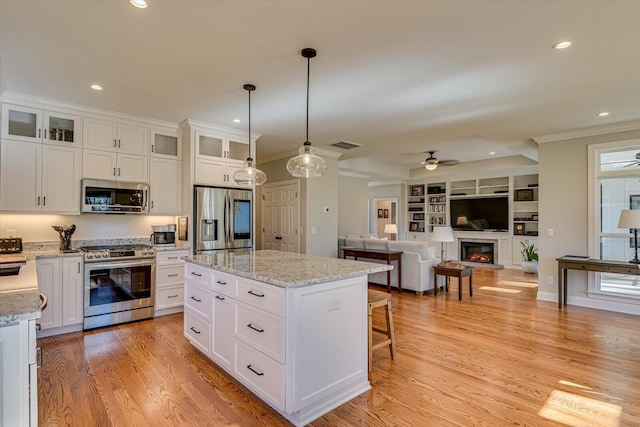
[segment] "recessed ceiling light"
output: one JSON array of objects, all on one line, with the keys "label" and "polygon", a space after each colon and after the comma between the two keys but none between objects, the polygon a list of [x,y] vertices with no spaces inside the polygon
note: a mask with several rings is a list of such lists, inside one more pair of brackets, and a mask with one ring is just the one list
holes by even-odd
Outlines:
[{"label": "recessed ceiling light", "polygon": [[99,91],[103,90],[103,87],[97,84],[93,84],[89,87],[94,90]]},{"label": "recessed ceiling light", "polygon": [[602,111],[604,112],[601,112],[597,115],[600,117],[605,117],[609,115],[610,113],[606,111]]},{"label": "recessed ceiling light", "polygon": [[145,0],[130,0],[130,3],[134,6],[138,8],[146,8],[147,6],[147,4]]},{"label": "recessed ceiling light", "polygon": [[562,41],[557,43],[552,46],[555,49],[565,49],[571,46],[572,44],[572,42],[567,40],[568,41]]},{"label": "recessed ceiling light", "polygon": [[493,151],[488,154],[492,155],[495,155],[496,153]]},{"label": "recessed ceiling light", "polygon": [[233,122],[236,123],[240,123],[241,121],[242,120],[235,118],[237,119],[233,119]]}]

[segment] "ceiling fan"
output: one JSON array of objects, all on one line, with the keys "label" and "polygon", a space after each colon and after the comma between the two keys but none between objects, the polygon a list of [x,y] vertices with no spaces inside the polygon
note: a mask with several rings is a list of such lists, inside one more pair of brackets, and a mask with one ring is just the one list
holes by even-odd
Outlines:
[{"label": "ceiling fan", "polygon": [[421,163],[427,170],[435,170],[439,165],[446,166],[452,166],[461,163],[457,160],[438,160],[435,156],[434,158],[435,151],[428,151],[429,157]]},{"label": "ceiling fan", "polygon": [[636,153],[635,157],[635,161],[630,161],[630,163],[622,167],[640,166],[640,153]]}]

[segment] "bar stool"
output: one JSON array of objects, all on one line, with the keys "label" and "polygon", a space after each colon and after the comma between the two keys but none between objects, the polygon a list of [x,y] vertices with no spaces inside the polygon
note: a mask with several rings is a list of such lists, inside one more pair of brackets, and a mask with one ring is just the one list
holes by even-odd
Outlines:
[{"label": "bar stool", "polygon": [[[388,345],[392,360],[395,360],[395,336],[391,306],[391,294],[389,293],[373,290],[368,290],[368,365],[369,377],[371,376],[373,351]],[[386,330],[374,327],[372,321],[372,313],[374,308],[385,307]],[[373,333],[374,331],[385,335],[386,339],[373,344]]]}]

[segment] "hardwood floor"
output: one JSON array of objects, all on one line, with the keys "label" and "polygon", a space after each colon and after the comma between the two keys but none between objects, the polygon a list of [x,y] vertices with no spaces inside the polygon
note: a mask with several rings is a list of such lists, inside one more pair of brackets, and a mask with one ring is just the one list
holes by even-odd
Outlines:
[{"label": "hardwood floor", "polygon": [[[397,343],[396,360],[392,361],[386,348],[374,351],[372,389],[310,424],[315,427],[338,426],[640,426],[640,342],[639,317],[571,306],[559,311],[555,303],[535,300],[535,277],[512,270],[475,269],[474,274],[474,296],[470,299],[465,278],[462,301],[458,301],[456,279],[447,294],[418,296],[393,291],[393,309]],[[44,352],[43,365],[39,370],[39,423],[43,426],[276,426],[289,424],[277,413],[245,389],[189,344],[182,334],[182,314],[84,332],[39,339]],[[381,314],[373,320],[382,322]]]}]

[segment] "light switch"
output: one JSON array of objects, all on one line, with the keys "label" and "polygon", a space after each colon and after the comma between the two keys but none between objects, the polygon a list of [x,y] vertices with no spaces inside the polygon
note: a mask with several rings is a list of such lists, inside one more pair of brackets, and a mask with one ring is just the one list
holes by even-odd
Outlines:
[{"label": "light switch", "polygon": [[553,237],[554,235],[554,230],[552,228],[548,228],[547,231],[547,237]]},{"label": "light switch", "polygon": [[312,234],[316,234],[317,232],[317,228],[315,227],[311,227],[311,232]]}]

